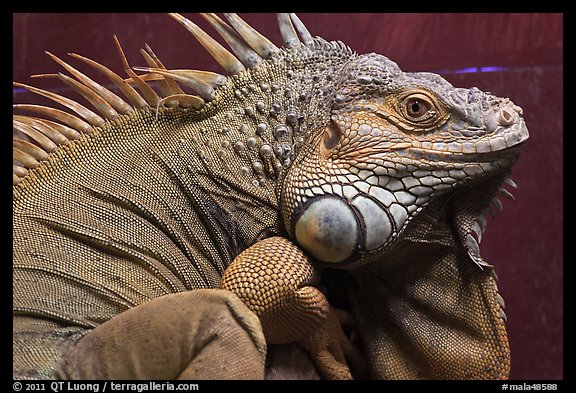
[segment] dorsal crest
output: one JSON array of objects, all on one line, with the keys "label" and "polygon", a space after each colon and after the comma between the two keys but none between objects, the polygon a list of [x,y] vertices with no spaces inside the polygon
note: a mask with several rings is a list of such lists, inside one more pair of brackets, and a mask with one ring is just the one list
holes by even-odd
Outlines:
[{"label": "dorsal crest", "polygon": [[[225,70],[225,74],[188,69],[168,69],[147,44],[140,52],[148,66],[130,66],[117,36],[113,37],[127,78],[123,78],[105,66],[93,60],[74,53],[68,53],[75,61],[84,63],[109,79],[113,87],[107,88],[51,53],[45,52],[65,70],[54,74],[35,75],[34,77],[57,78],[88,101],[90,108],[62,95],[14,81],[14,86],[29,90],[65,107],[67,111],[44,105],[18,104],[12,105],[17,111],[27,113],[13,115],[13,128],[24,135],[25,139],[13,139],[13,185],[17,184],[29,174],[29,170],[37,168],[62,146],[80,138],[85,134],[91,134],[94,128],[106,126],[137,110],[168,108],[180,108],[200,111],[206,104],[214,99],[216,90],[226,84],[229,77],[257,67],[262,62],[270,59],[281,50],[268,39],[259,33],[236,14],[223,14],[226,20],[213,13],[201,14],[229,45],[230,51],[191,21],[179,14],[173,12],[170,16],[187,29]],[[295,14],[278,14],[278,21],[285,48],[312,45],[314,41],[305,26]]]}]

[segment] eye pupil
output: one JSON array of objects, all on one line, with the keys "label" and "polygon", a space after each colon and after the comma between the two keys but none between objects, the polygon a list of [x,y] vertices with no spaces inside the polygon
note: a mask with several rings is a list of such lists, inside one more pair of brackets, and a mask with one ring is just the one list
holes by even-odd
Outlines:
[{"label": "eye pupil", "polygon": [[407,110],[408,114],[412,117],[420,117],[424,115],[428,112],[429,107],[428,107],[427,103],[417,98],[411,98],[407,103]]}]

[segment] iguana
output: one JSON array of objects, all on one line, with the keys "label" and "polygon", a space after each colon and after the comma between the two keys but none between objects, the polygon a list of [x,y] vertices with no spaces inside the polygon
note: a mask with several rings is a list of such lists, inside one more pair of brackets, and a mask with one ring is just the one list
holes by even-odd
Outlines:
[{"label": "iguana", "polygon": [[166,68],[149,46],[141,51],[147,67],[130,67],[117,38],[116,43],[128,80],[95,61],[73,53],[70,57],[110,79],[115,88],[106,88],[52,53],[48,53],[65,71],[54,75],[80,94],[92,109],[64,96],[19,83],[14,84],[49,98],[71,111],[30,104],[15,104],[14,128],[26,134],[30,140],[13,140],[13,377],[18,379],[55,378],[168,379],[265,378],[268,351],[277,344],[299,343],[324,378],[436,379],[507,378],[510,364],[503,300],[498,292],[493,268],[481,258],[478,244],[485,226],[484,211],[498,205],[497,194],[511,195],[502,185],[514,186],[508,175],[528,136],[521,109],[510,101],[473,89],[456,88],[435,73],[403,73],[394,62],[379,54],[357,54],[341,42],[314,38],[295,14],[277,15],[284,46],[279,48],[234,14],[202,14],[229,45],[231,52],[181,14],[169,14],[193,34],[227,73]]}]

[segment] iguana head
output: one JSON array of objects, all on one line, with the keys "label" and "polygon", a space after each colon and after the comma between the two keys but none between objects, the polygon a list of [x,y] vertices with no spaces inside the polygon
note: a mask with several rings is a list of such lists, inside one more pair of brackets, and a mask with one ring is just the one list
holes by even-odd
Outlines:
[{"label": "iguana head", "polygon": [[[456,88],[438,75],[430,73],[403,73],[394,62],[381,55],[368,54],[355,57],[344,65],[333,78],[335,82],[329,121],[311,134],[307,149],[303,149],[286,177],[282,201],[285,224],[298,243],[318,260],[339,266],[356,266],[386,253],[409,225],[414,222],[433,200],[451,193],[469,202],[474,198],[472,214],[476,215],[487,206],[516,159],[528,134],[522,115],[522,110],[508,99],[499,98],[475,88],[468,89]],[[463,228],[461,238],[465,240],[471,228]]]}]

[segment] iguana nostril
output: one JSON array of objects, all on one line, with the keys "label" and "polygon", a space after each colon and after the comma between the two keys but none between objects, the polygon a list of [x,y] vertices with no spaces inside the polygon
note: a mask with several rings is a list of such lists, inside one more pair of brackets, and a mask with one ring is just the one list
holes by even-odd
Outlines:
[{"label": "iguana nostril", "polygon": [[514,110],[508,107],[503,107],[499,112],[497,120],[498,122],[501,126],[509,126],[515,123],[517,118],[515,114]]}]

